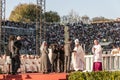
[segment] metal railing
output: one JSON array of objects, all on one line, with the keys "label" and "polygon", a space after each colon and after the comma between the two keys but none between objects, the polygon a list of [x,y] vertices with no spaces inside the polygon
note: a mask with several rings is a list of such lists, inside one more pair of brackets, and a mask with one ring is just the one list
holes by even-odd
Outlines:
[{"label": "metal railing", "polygon": [[[120,70],[120,54],[113,54],[115,55],[111,54],[103,54],[102,57],[102,69],[108,71],[113,71]],[[86,71],[92,71],[93,65],[93,55],[85,55],[86,69]]]}]

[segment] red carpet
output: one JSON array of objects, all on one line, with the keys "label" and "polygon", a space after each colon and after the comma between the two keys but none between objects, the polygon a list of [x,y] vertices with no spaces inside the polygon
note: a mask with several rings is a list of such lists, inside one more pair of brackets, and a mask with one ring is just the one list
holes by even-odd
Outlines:
[{"label": "red carpet", "polygon": [[28,73],[24,74],[13,75],[1,74],[0,76],[0,80],[68,80],[66,78],[67,74],[65,73],[51,73],[47,74],[35,73]]}]

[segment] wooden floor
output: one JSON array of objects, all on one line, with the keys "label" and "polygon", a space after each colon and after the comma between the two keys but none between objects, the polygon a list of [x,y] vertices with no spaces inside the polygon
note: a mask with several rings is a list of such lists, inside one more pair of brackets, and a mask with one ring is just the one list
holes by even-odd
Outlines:
[{"label": "wooden floor", "polygon": [[0,76],[0,80],[68,80],[66,79],[67,75],[66,73],[51,73],[47,74],[35,73],[27,73],[25,74],[12,75],[2,74]]}]

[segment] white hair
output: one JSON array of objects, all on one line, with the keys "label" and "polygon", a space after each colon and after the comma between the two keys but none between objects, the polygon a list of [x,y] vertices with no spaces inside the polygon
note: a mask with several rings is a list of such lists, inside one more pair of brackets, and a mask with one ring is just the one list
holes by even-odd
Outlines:
[{"label": "white hair", "polygon": [[76,38],[74,42],[76,43],[74,44],[79,44],[79,40],[77,39]]}]

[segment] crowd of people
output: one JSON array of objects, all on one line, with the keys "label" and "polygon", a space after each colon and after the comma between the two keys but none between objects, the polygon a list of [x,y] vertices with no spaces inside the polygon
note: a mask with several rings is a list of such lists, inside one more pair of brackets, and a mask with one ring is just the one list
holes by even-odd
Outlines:
[{"label": "crowd of people", "polygon": [[15,69],[16,67],[15,68],[13,64],[13,67],[10,59],[9,56],[3,55],[0,56],[0,62],[1,60],[0,66],[0,70],[1,68],[2,73],[12,74],[23,73],[35,73],[41,71],[39,70],[40,68],[40,57],[39,56],[31,55],[22,55],[24,54],[20,55],[20,61],[21,59],[20,64],[20,65],[17,69],[17,73]]},{"label": "crowd of people", "polygon": [[[105,22],[101,23],[97,23],[91,24],[86,25],[82,23],[79,23],[67,24],[69,28],[70,38],[74,40],[76,38],[78,38],[80,40],[81,44],[85,45],[85,49],[87,53],[90,52],[91,52],[92,45],[92,43],[93,45],[92,40],[97,39],[101,42],[110,42],[114,44],[116,46],[120,46],[120,34],[119,36],[120,32],[120,23],[118,22],[108,22],[104,23]],[[109,47],[112,45],[108,45]],[[109,49],[111,49],[110,47]]]},{"label": "crowd of people", "polygon": [[[7,72],[5,71],[6,69],[9,74],[10,72],[10,64],[12,67],[12,74],[16,74],[19,69],[20,69],[20,72],[40,72],[44,73],[53,72],[68,72],[73,69],[73,70],[78,71],[78,70],[83,71],[85,68],[84,55],[87,54],[89,53],[87,52],[91,52],[95,54],[94,57],[95,59],[93,68],[95,70],[102,70],[101,65],[102,67],[101,60],[101,55],[99,55],[97,57],[98,59],[95,58],[96,56],[96,55],[100,53],[101,54],[102,48],[99,43],[100,42],[110,42],[114,43],[114,47],[120,47],[120,23],[118,22],[107,22],[103,23],[85,24],[81,23],[83,22],[77,23],[71,23],[73,24],[68,23],[67,25],[62,25],[58,23],[47,24],[45,25],[46,31],[46,39],[40,46],[40,51],[41,55],[35,55],[36,47],[35,48],[36,43],[35,36],[36,38],[35,29],[35,24],[33,24],[29,27],[30,23],[29,25],[24,23],[18,23],[6,21],[5,24],[5,38],[4,38],[7,42],[7,47],[9,44],[8,51],[6,51],[6,53],[10,52],[11,55],[7,55],[3,56],[1,54],[1,60],[3,59],[0,66],[5,73]],[[13,38],[11,42],[10,35],[18,36],[19,34],[21,41],[20,39],[21,44],[20,49],[15,47],[13,43],[14,41],[14,39]],[[68,27],[69,37],[68,42],[63,41],[65,40],[64,31],[65,27]],[[97,69],[96,65],[100,64],[100,68],[98,69]],[[98,39],[97,40],[93,42],[94,39]],[[96,52],[100,50],[100,52]],[[9,27],[10,31],[8,29]],[[92,45],[95,44],[94,46]],[[77,64],[80,63],[82,64]],[[11,62],[10,60],[11,58]]]},{"label": "crowd of people", "polygon": [[[44,73],[53,72],[66,72],[70,71],[70,65],[71,61],[70,63],[71,56],[70,58],[71,54],[71,41],[66,42],[66,46],[64,50],[64,45],[61,45],[61,46],[58,44],[51,44],[48,48],[48,45],[46,41],[43,41],[40,47],[41,56],[35,55],[29,55],[21,54],[20,56],[21,43],[22,42],[21,37],[18,36],[17,39],[17,41],[14,36],[10,36],[9,40],[8,49],[8,53],[2,56],[1,57],[2,63],[1,61],[0,67],[2,70],[2,72],[12,74],[17,74],[19,72],[40,72]],[[75,47],[74,51],[77,51],[77,45],[76,48]],[[78,40],[76,45],[80,44],[79,43]],[[75,61],[76,59],[73,60],[76,62],[78,61]],[[65,61],[64,63],[64,59],[65,57]],[[63,65],[67,64],[66,65],[66,66]],[[68,58],[69,55],[69,60]],[[79,61],[79,56],[78,59]],[[75,65],[74,67],[76,67]],[[65,54],[67,55],[64,55]],[[65,67],[67,68],[64,68]]]},{"label": "crowd of people", "polygon": [[[2,56],[0,56],[0,62],[1,60],[0,67],[3,73],[13,74],[14,75],[18,73],[34,73],[39,72],[45,74],[51,72],[68,72],[66,73],[73,71],[84,71],[86,69],[85,54],[85,53],[81,45],[80,44],[79,40],[77,39],[74,40],[74,46],[73,50],[71,46],[71,41],[69,38],[65,43],[65,44],[60,46],[57,44],[51,44],[49,47],[46,41],[43,41],[40,47],[41,56],[35,55],[21,54],[20,56],[21,42],[21,37],[18,36],[16,41],[14,36],[10,36],[10,38],[8,46],[9,53]],[[93,61],[94,59],[93,67],[93,71],[101,71],[102,69],[102,48],[98,41],[99,40],[94,40],[94,44],[92,48],[92,52],[94,53]]]},{"label": "crowd of people", "polygon": [[[31,54],[35,54],[36,52],[35,53],[36,45],[35,47],[36,43],[36,27],[35,25],[37,24],[33,23],[29,24],[25,23],[14,22],[10,21],[6,21],[2,23],[4,25],[3,30],[3,41],[4,39],[6,46],[7,44],[9,39],[8,39],[10,35],[21,36],[22,40],[22,44],[23,44],[22,48],[21,53],[26,54],[30,53]],[[44,38],[44,34],[45,34],[46,42],[47,40],[48,44],[55,43],[63,44],[64,42],[64,26],[58,23],[53,23],[47,24],[46,22],[45,27],[46,25],[45,29],[46,28],[45,32],[47,33],[42,32],[42,33],[41,37]],[[44,40],[43,38],[42,40]]]},{"label": "crowd of people", "polygon": [[[56,43],[63,44],[64,44],[65,37],[64,34],[64,30],[66,26],[67,26],[69,30],[68,29],[69,35],[72,41],[75,41],[73,40],[77,38],[81,41],[80,42],[84,48],[84,49],[86,53],[86,54],[90,54],[87,52],[91,52],[92,45],[93,43],[91,41],[96,38],[101,42],[110,42],[115,44],[113,45],[119,46],[120,42],[120,34],[119,36],[120,32],[120,23],[118,22],[106,22],[98,23],[88,24],[84,24],[81,22],[77,23],[69,23],[65,25],[62,25],[58,23],[52,23],[44,25],[46,26],[45,29],[46,27],[45,33],[42,33],[43,34],[42,36],[44,36],[44,34],[45,34],[46,42],[47,40],[48,44]],[[4,38],[7,43],[8,41],[8,37],[11,35],[19,35],[23,37],[23,39],[24,43],[22,44],[26,44],[23,48],[23,52],[21,53],[26,53],[31,52],[35,54],[35,50],[36,46],[35,48],[36,41],[35,43],[36,39],[35,41],[36,34],[35,27],[35,23],[31,23],[31,24],[15,22],[5,21],[5,27],[6,25],[5,34],[5,38]],[[30,47],[27,46],[29,45]]]},{"label": "crowd of people", "polygon": [[50,24],[45,28],[47,29],[46,32],[46,38],[48,39],[46,39],[49,45],[50,44],[56,43],[63,44],[64,42],[64,27],[66,27],[62,25],[57,23],[58,24]]}]

